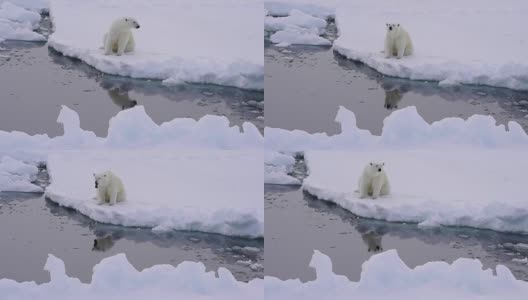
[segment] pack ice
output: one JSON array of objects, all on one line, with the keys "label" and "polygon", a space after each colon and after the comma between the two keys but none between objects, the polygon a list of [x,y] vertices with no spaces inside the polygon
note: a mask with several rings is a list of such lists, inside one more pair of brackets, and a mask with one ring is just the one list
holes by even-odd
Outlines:
[{"label": "pack ice", "polygon": [[91,283],[85,284],[76,278],[69,277],[66,273],[64,262],[50,254],[44,267],[50,274],[51,282],[40,284],[33,282],[19,283],[9,279],[0,279],[0,292],[2,299],[17,300],[23,300],[27,299],[42,300],[54,299],[58,300],[75,299],[83,300],[96,299],[130,300],[135,299],[213,299],[217,300],[244,299],[263,299],[263,279],[254,279],[247,283],[237,281],[226,268],[218,268],[218,277],[213,271],[207,272],[203,264],[194,262],[184,262],[175,267],[168,265],[157,265],[138,272],[128,261],[123,253],[104,259],[94,267]]},{"label": "pack ice", "polygon": [[[263,89],[263,77],[262,2],[257,0],[205,0],[187,1],[155,0],[151,1],[133,0],[121,0],[109,2],[105,0],[86,1],[82,0],[51,0],[50,10],[54,31],[49,38],[49,46],[65,55],[75,57],[103,72],[130,77],[162,80],[167,84],[175,84],[183,82],[208,83],[232,86],[249,89]],[[103,37],[115,19],[124,16],[136,17],[141,27],[133,31],[136,42],[136,51],[122,56],[105,56],[102,49]]]},{"label": "pack ice", "polygon": [[38,28],[41,17],[37,11],[45,10],[43,9],[44,3],[35,3],[20,0],[18,1],[12,0],[14,1],[0,1],[0,43],[4,40],[44,41],[47,39],[44,36],[34,31],[34,30]]},{"label": "pack ice", "polygon": [[[340,36],[334,43],[334,50],[350,59],[360,61],[386,75],[407,78],[415,80],[433,80],[448,85],[461,83],[487,85],[522,90],[528,90],[528,45],[525,38],[525,29],[522,25],[528,12],[528,2],[523,0],[509,0],[503,3],[491,0],[445,1],[427,0],[423,1],[407,0],[394,1],[388,0],[373,1],[363,0],[341,1],[336,10],[336,22]],[[414,55],[398,59],[384,59],[383,49],[386,23],[400,23],[410,34],[414,44],[415,51]]]},{"label": "pack ice", "polygon": [[496,266],[496,276],[491,269],[483,269],[482,263],[478,260],[463,258],[458,259],[451,264],[444,262],[430,262],[412,269],[407,266],[399,257],[396,250],[390,250],[373,256],[363,264],[360,281],[356,282],[349,281],[345,276],[336,275],[332,270],[332,263],[329,257],[315,250],[310,265],[316,272],[316,280],[304,283],[299,280],[289,280],[285,281],[272,277],[265,277],[264,286],[266,298],[274,300],[299,299],[313,300],[320,299],[333,299],[337,300],[354,299],[392,299],[396,300],[417,299],[454,299],[458,300],[473,299],[511,299],[520,300],[525,298],[528,291],[528,283],[521,280],[516,280],[508,268],[501,265]]},{"label": "pack ice", "polygon": [[[21,132],[0,132],[0,190],[22,191],[31,192],[42,190],[31,183],[38,169],[34,166],[39,162],[45,162],[52,182],[46,189],[46,196],[61,205],[73,208],[97,221],[125,226],[150,227],[157,231],[174,230],[194,230],[240,236],[259,237],[263,235],[262,168],[263,156],[261,148],[263,137],[252,123],[244,123],[242,132],[238,126],[230,127],[227,118],[218,116],[205,116],[197,121],[185,118],[177,119],[158,125],[150,119],[141,105],[121,112],[111,119],[107,137],[98,137],[92,132],[81,129],[78,115],[63,105],[57,121],[63,124],[64,136],[50,138],[46,135],[31,136]],[[99,206],[93,198],[96,194],[93,173],[108,170],[112,170],[123,179],[129,200],[114,206],[105,205]]]}]

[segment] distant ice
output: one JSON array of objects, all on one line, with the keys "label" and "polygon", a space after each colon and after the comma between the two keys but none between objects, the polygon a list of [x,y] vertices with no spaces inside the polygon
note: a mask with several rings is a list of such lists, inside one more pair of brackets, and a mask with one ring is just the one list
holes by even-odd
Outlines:
[{"label": "distant ice", "polygon": [[[16,5],[17,1],[0,1],[0,42],[3,40],[12,40],[35,41],[44,41],[46,40],[45,36],[33,31],[38,28],[41,17],[39,13],[27,9],[22,6]],[[18,2],[24,2],[23,0]]]},{"label": "distant ice", "polygon": [[268,14],[272,16],[287,16],[293,9],[298,10],[315,17],[323,19],[332,18],[335,16],[335,10],[337,3],[342,0],[264,0],[264,6]]},{"label": "distant ice", "polygon": [[33,164],[24,162],[14,159],[9,156],[0,156],[0,192],[43,192],[42,188],[33,183],[36,179],[38,172],[38,168]]},{"label": "distant ice", "polygon": [[286,17],[275,17],[269,16],[265,17],[265,30],[268,31],[273,32],[270,37],[270,41],[281,46],[287,46],[293,44],[324,45],[331,45],[330,41],[320,36],[325,33],[327,24],[326,20],[320,18],[314,17],[299,10],[293,8]]},{"label": "distant ice", "polygon": [[184,262],[175,267],[168,265],[157,265],[146,269],[142,271],[138,271],[129,263],[125,254],[120,254],[104,259],[94,267],[94,271],[91,283],[85,285],[79,279],[67,276],[64,262],[50,254],[44,267],[50,274],[51,282],[39,284],[28,282],[19,283],[9,279],[0,279],[0,293],[3,299],[16,300],[25,300],[29,299],[38,300],[68,300],[72,299],[83,300],[103,299],[122,300],[157,299],[187,299],[216,300],[244,300],[249,299],[264,300],[263,289],[264,281],[260,279],[254,279],[246,283],[237,281],[227,268],[219,268],[216,275],[214,271],[207,272],[205,267],[202,263],[190,262]]},{"label": "distant ice", "polygon": [[516,279],[507,267],[500,265],[496,266],[496,276],[491,269],[483,269],[483,264],[478,260],[463,258],[458,259],[451,264],[444,262],[430,262],[412,269],[403,262],[394,249],[373,256],[362,265],[361,278],[358,282],[349,281],[345,276],[337,275],[332,271],[332,263],[329,257],[316,250],[309,265],[314,268],[317,276],[316,280],[304,283],[297,279],[284,281],[273,277],[265,277],[264,284],[266,299],[279,300],[302,299],[307,300],[330,299],[336,300],[355,299],[389,299],[393,300],[426,299],[438,300],[443,299],[461,300],[472,299],[505,299],[520,300],[525,298],[528,293],[528,282]]},{"label": "distant ice", "polygon": [[[264,73],[262,2],[258,0],[207,0],[185,1],[157,0],[148,1],[138,0],[117,0],[110,2],[106,0],[51,0],[50,14],[54,29],[53,33],[49,38],[49,46],[65,55],[75,57],[103,72],[122,76],[163,80],[165,84],[178,84],[183,82],[206,83],[231,86],[248,89],[263,89]],[[142,27],[134,32],[136,47],[135,52],[119,56],[105,56],[101,48],[103,36],[109,28],[112,21],[125,15],[134,16]]]},{"label": "distant ice", "polygon": [[264,183],[269,184],[295,185],[299,185],[301,184],[299,180],[288,174],[293,171],[293,167],[295,163],[295,159],[291,156],[271,151],[266,151],[264,159]]},{"label": "distant ice", "polygon": [[[506,6],[501,2],[490,0],[445,1],[427,0],[422,1],[408,0],[395,1],[389,0],[374,1],[364,0],[341,1],[337,8],[335,17],[340,37],[334,41],[334,50],[350,59],[360,61],[386,75],[412,79],[437,81],[443,85],[466,84],[475,84],[509,88],[519,90],[528,90],[528,45],[525,38],[526,34],[524,27],[518,25],[523,23],[528,12],[528,2],[523,0],[510,0]],[[411,34],[416,54],[400,59],[384,58],[383,49],[386,23],[400,23]]]}]

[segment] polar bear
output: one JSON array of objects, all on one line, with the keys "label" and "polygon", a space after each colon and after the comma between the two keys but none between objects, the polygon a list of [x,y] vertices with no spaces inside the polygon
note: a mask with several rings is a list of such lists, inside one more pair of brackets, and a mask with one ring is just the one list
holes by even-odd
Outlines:
[{"label": "polar bear", "polygon": [[399,59],[405,56],[412,55],[414,51],[413,44],[409,34],[400,24],[386,24],[387,31],[386,32],[384,51],[385,57],[388,58],[392,56],[396,56]]},{"label": "polar bear", "polygon": [[139,23],[133,18],[129,17],[124,17],[116,20],[112,23],[109,32],[105,34],[103,39],[104,47],[104,51],[105,55],[109,55],[115,53],[119,56],[126,52],[130,52],[134,51],[135,47],[135,41],[131,30],[132,28],[139,29],[140,27]]},{"label": "polar bear", "polygon": [[113,205],[119,202],[125,201],[126,197],[124,186],[120,178],[111,171],[105,171],[105,172],[94,174],[95,183],[95,187],[97,190],[97,196],[98,204],[101,205],[105,203],[110,203],[108,204]]},{"label": "polar bear", "polygon": [[358,185],[358,190],[361,199],[371,195],[373,199],[383,195],[388,195],[390,192],[390,186],[388,178],[384,170],[384,163],[376,162],[369,162],[365,167],[361,177],[360,177]]}]

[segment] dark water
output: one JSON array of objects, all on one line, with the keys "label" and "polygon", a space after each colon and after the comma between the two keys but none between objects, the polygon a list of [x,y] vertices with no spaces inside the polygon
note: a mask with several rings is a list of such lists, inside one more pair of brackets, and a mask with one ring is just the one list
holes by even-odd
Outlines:
[{"label": "dark water", "polygon": [[[240,260],[250,260],[263,264],[263,251],[264,243],[262,239],[248,239],[205,233],[176,231],[160,234],[154,233],[149,229],[117,226],[98,223],[73,210],[62,207],[46,199],[41,194],[19,193],[0,193],[0,235],[2,239],[0,246],[0,278],[8,278],[19,281],[47,282],[50,278],[48,272],[43,270],[48,254],[52,254],[65,262],[67,274],[78,278],[84,282],[90,282],[94,265],[98,263],[104,258],[120,253],[125,253],[131,264],[139,270],[159,264],[170,264],[175,266],[184,261],[202,262],[208,271],[216,271],[220,266],[229,269],[238,280],[247,281],[253,278],[264,276],[262,270],[254,271],[247,267],[236,263]],[[261,250],[253,255],[236,247],[257,247]],[[93,245],[95,240],[98,240],[97,246]]]},{"label": "dark water", "polygon": [[[267,42],[265,52],[265,120],[266,126],[332,134],[340,133],[340,127],[334,121],[338,107],[342,105],[355,113],[359,127],[380,135],[384,118],[394,110],[409,106],[416,106],[419,113],[428,123],[448,117],[468,117],[475,114],[493,115],[501,125],[513,120],[528,130],[528,106],[520,105],[519,101],[528,100],[528,93],[482,86],[467,86],[441,87],[436,83],[387,77],[360,63],[345,59],[327,47],[306,46],[276,47]],[[422,229],[413,224],[393,223],[360,218],[333,204],[319,200],[303,192],[300,187],[265,185],[265,247],[266,275],[287,279],[298,278],[304,281],[315,279],[315,272],[308,266],[314,250],[319,250],[331,257],[335,272],[354,280],[359,280],[362,265],[373,253],[396,248],[401,258],[411,267],[438,260],[450,262],[460,257],[479,258],[487,268],[500,264],[506,265],[518,279],[528,280],[528,265],[513,262],[511,258],[525,258],[528,254],[500,246],[506,243],[528,243],[528,236],[465,228],[444,227],[431,229]],[[306,176],[304,161],[300,160],[296,167],[295,176],[301,179]],[[335,28],[330,27],[330,33],[335,32]]]},{"label": "dark water", "polygon": [[[106,136],[109,120],[121,110],[137,105],[143,105],[147,113],[157,124],[181,117],[187,117],[198,119],[206,114],[223,115],[229,119],[232,125],[240,125],[244,122],[253,122],[261,131],[263,127],[263,92],[243,90],[235,88],[212,85],[186,84],[175,86],[166,86],[155,80],[142,80],[104,74],[76,59],[66,57],[51,49],[44,43],[12,41],[5,41],[0,46],[6,49],[0,51],[0,131],[23,131],[30,134],[45,133],[51,136],[63,135],[62,128],[56,121],[61,105],[65,105],[79,113],[82,129],[94,131],[98,136]],[[43,22],[44,31],[50,25]]]}]

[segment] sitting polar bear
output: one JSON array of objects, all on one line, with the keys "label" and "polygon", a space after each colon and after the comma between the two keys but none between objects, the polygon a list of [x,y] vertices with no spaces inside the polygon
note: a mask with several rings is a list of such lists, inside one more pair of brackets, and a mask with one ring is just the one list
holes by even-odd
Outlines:
[{"label": "sitting polar bear", "polygon": [[97,190],[97,198],[99,202],[98,204],[101,205],[105,203],[110,203],[108,204],[113,205],[119,202],[125,201],[126,197],[124,186],[120,178],[111,171],[105,171],[105,172],[94,174],[95,183],[95,187]]},{"label": "sitting polar bear", "polygon": [[399,24],[386,24],[387,30],[385,40],[384,51],[386,59],[392,56],[395,56],[399,59],[405,56],[412,55],[414,51],[412,41],[407,31]]},{"label": "sitting polar bear", "polygon": [[115,53],[119,56],[126,52],[130,52],[134,51],[135,47],[135,41],[131,29],[133,28],[137,29],[141,27],[134,18],[127,17],[123,17],[118,19],[113,22],[110,28],[109,32],[104,35],[104,51],[105,55],[109,55]]},{"label": "sitting polar bear", "polygon": [[373,199],[375,199],[380,196],[387,195],[390,193],[390,186],[388,178],[384,170],[384,163],[370,162],[364,169],[361,177],[360,177],[358,185],[359,185],[358,190],[361,199],[371,195]]}]

